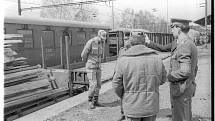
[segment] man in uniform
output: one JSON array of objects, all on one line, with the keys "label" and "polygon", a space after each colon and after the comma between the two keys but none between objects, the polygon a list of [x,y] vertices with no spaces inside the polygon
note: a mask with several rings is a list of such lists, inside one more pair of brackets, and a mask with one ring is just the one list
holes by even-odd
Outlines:
[{"label": "man in uniform", "polygon": [[[197,54],[197,48],[195,44],[188,35],[189,27],[189,20],[177,19],[171,19],[172,24],[171,27],[173,35],[176,41],[175,42],[168,45],[166,45],[166,50],[170,50],[171,47],[171,55],[170,68],[169,73],[167,77],[170,83],[170,91],[172,110],[172,117],[173,121],[192,121],[192,114],[191,107],[192,97],[194,96],[195,92],[196,85],[195,83],[195,79],[198,67],[197,66],[198,57]],[[159,48],[158,46],[156,47],[152,47],[152,43],[149,47],[155,48]],[[154,46],[156,46],[155,43]]]},{"label": "man in uniform", "polygon": [[82,59],[85,63],[86,61],[86,67],[87,75],[89,82],[89,93],[88,95],[89,109],[94,109],[95,107],[100,105],[98,102],[99,91],[101,87],[101,58],[103,51],[102,44],[106,39],[106,37],[107,33],[103,30],[99,30],[98,32],[98,36],[95,37],[89,40],[86,44],[81,54]]},{"label": "man in uniform", "polygon": [[197,71],[197,65],[198,59],[197,52],[197,48],[195,44],[192,40],[187,33],[189,32],[189,20],[177,19],[172,19],[171,21],[172,23],[171,28],[173,35],[177,40],[177,47],[172,50],[172,54],[170,64],[170,69],[169,73],[167,77],[170,83],[170,89],[171,101],[172,107],[173,121],[192,121],[192,114],[191,107],[192,97],[194,96],[196,87],[195,79]]}]

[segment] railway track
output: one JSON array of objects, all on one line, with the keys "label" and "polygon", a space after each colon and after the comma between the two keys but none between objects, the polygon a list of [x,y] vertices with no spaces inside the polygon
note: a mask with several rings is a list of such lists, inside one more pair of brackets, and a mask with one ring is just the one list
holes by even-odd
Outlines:
[{"label": "railway track", "polygon": [[[9,107],[4,109],[4,121],[13,121],[13,120],[23,116],[31,113],[38,110],[43,108],[49,106],[66,99],[69,98],[70,98],[69,91],[69,89],[67,88],[62,88],[60,89],[47,92],[50,95],[40,98],[36,99],[32,101],[27,102],[17,105]],[[77,95],[85,91],[87,91],[88,88],[85,86],[79,86],[78,88],[74,89],[73,94],[73,96]]]}]

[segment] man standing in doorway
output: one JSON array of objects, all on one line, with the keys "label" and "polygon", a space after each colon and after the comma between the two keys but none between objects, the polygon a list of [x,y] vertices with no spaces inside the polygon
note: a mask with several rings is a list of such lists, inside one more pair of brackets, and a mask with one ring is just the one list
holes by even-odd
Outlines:
[{"label": "man standing in doorway", "polygon": [[89,40],[86,44],[81,54],[82,60],[87,63],[86,64],[87,77],[89,81],[89,91],[88,95],[89,109],[94,109],[96,105],[97,106],[101,106],[100,105],[98,101],[99,93],[101,86],[101,59],[103,51],[103,47],[102,44],[106,39],[106,37],[107,33],[103,30],[99,30],[97,36]]}]

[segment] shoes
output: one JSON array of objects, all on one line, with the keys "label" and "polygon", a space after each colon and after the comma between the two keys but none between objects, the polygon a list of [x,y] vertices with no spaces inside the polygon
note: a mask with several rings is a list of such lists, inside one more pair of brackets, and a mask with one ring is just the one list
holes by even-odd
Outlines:
[{"label": "shoes", "polygon": [[89,109],[94,109],[95,107],[94,103],[91,101],[89,101],[88,106]]},{"label": "shoes", "polygon": [[102,106],[97,100],[95,103],[94,101],[94,106],[102,107]]},{"label": "shoes", "polygon": [[94,104],[94,106],[102,107],[103,106],[99,103],[98,98],[98,96],[94,96],[93,100]]},{"label": "shoes", "polygon": [[117,121],[121,121],[125,120],[125,116],[121,116]]}]

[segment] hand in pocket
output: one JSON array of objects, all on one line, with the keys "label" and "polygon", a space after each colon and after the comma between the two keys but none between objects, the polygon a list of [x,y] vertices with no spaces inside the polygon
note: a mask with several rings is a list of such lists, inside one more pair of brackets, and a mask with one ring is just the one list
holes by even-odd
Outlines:
[{"label": "hand in pocket", "polygon": [[180,93],[184,93],[186,86],[186,80],[184,83],[180,84],[179,85],[180,89]]}]

